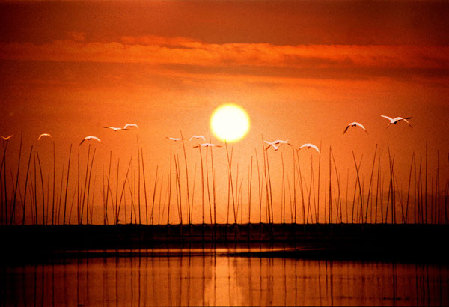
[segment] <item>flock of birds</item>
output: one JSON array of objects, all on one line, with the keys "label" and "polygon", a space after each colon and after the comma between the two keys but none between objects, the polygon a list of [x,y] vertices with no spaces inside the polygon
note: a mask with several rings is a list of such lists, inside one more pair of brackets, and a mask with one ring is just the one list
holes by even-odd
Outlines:
[{"label": "flock of birds", "polygon": [[[283,140],[277,139],[279,140],[271,141],[263,140],[267,144],[264,150],[268,150],[271,146],[275,151],[278,151],[281,145],[287,145],[292,146],[288,140]],[[406,123],[411,127],[410,123],[408,120],[412,117],[394,117],[394,118],[384,115],[380,116],[389,120],[388,127],[393,124],[395,125],[402,121]],[[344,128],[343,135],[347,132],[349,128],[354,127],[358,127],[368,133],[366,128],[361,123],[357,122],[351,122]],[[313,149],[320,153],[320,149],[315,145],[310,143],[306,143],[299,146],[296,150],[309,149]],[[192,147],[194,148],[209,147],[222,147],[222,145],[218,145],[210,143],[202,143]],[[207,139],[203,136],[199,136],[195,135],[190,138],[189,141],[196,139],[202,139],[204,142]],[[175,142],[184,141],[182,138],[166,137],[166,138]]]},{"label": "flock of birds", "polygon": [[[194,148],[213,147],[224,147],[221,145],[211,143],[207,143],[205,137],[201,135],[194,135],[188,139],[189,141],[196,140],[201,140],[205,142],[198,144],[192,147]],[[268,150],[271,146],[277,152],[281,145],[287,145],[291,146],[288,140],[281,140],[279,139],[274,141],[269,141],[263,140],[267,144],[264,150]],[[396,125],[402,121],[412,127],[409,121],[410,117],[394,117],[394,118],[384,115],[380,115],[389,121],[387,128],[391,125]],[[125,124],[123,128],[121,127],[108,126],[104,127],[104,128],[113,130],[115,132],[127,130],[131,128],[139,128],[137,124]],[[364,125],[358,122],[351,122],[344,128],[343,134],[345,134],[350,128],[354,127],[358,127],[368,133]],[[309,143],[305,143],[297,148],[298,150],[305,149],[313,149],[320,153],[320,149],[316,145]],[[90,135],[83,138],[79,145],[80,146],[87,141],[94,141],[101,142],[101,139],[95,136]],[[43,133],[39,135],[37,140],[39,141],[43,138],[52,137],[49,133]],[[165,137],[174,142],[183,141],[185,140],[181,138],[171,137]],[[9,141],[12,137],[12,135],[7,136],[0,136],[3,140],[5,142]]]},{"label": "flock of birds", "polygon": [[[104,127],[112,130],[115,131],[129,130],[129,128],[139,128],[137,124],[125,124],[124,128],[118,127],[114,127],[110,126]],[[93,140],[94,141],[101,142],[100,138],[96,136],[89,135],[89,136],[84,137],[80,143],[79,146],[81,146],[84,142]],[[52,138],[52,135],[48,133],[43,133],[38,136],[37,140],[39,141],[43,138]],[[8,136],[0,136],[3,140],[4,141],[8,141],[12,138],[13,134]]]}]

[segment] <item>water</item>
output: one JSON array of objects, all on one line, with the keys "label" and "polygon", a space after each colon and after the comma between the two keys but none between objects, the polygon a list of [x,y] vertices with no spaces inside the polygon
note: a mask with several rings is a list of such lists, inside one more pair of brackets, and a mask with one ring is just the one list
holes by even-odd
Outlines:
[{"label": "water", "polygon": [[206,254],[194,253],[189,256],[178,254],[170,256],[136,257],[107,257],[79,258],[43,264],[21,265],[2,267],[1,278],[0,306],[137,306],[160,305],[166,306],[213,305],[449,305],[449,266],[438,264],[401,264],[370,262],[338,261],[318,261],[278,258],[260,258],[232,257],[225,254]]}]

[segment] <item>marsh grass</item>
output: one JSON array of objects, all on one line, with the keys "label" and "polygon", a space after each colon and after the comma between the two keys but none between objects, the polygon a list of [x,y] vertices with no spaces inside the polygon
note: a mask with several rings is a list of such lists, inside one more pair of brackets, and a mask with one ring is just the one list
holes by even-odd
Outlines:
[{"label": "marsh grass", "polygon": [[[126,168],[121,167],[119,158],[110,151],[103,164],[96,161],[97,149],[91,145],[79,148],[75,155],[76,163],[74,175],[72,144],[69,149],[67,161],[58,167],[55,141],[49,149],[49,159],[40,151],[31,146],[25,160],[24,144],[21,138],[15,158],[7,142],[3,142],[0,171],[1,224],[40,224],[45,225],[74,224],[120,224],[125,223],[169,225],[175,223],[191,225],[198,223],[216,225],[224,222],[228,224],[276,223],[307,224],[321,223],[332,224],[340,223],[347,224],[447,224],[449,182],[447,176],[448,164],[441,162],[439,150],[429,158],[427,146],[424,157],[420,158],[414,151],[405,164],[404,173],[399,172],[399,161],[389,147],[384,155],[377,144],[367,163],[363,163],[364,153],[352,151],[352,168],[346,168],[346,175],[339,166],[339,160],[331,146],[323,153],[329,161],[321,166],[321,155],[304,151],[300,153],[293,148],[281,147],[278,151],[255,148],[247,160],[239,160],[234,151],[234,147],[225,142],[224,151],[219,154],[214,148],[198,148],[197,158],[190,160],[188,149],[184,141],[178,153],[170,154],[168,173],[156,162],[153,169],[140,146],[132,153]],[[224,173],[216,166],[221,163],[224,167]],[[173,199],[175,203],[175,216],[171,207]]]}]

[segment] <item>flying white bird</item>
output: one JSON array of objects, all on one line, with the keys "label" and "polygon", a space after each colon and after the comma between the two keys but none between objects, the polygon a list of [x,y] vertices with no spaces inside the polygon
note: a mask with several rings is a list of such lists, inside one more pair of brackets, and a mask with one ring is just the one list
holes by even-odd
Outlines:
[{"label": "flying white bird", "polygon": [[201,140],[206,141],[206,138],[203,136],[199,135],[195,135],[193,136],[188,140],[191,141],[194,139],[203,139]]},{"label": "flying white bird", "polygon": [[49,134],[47,133],[44,133],[40,134],[37,140],[39,141],[42,137],[53,137]]},{"label": "flying white bird", "polygon": [[361,124],[357,122],[351,122],[353,123],[349,123],[346,127],[343,132],[343,134],[347,132],[347,130],[351,127],[357,127],[357,126],[361,128],[367,133],[367,131],[365,127]]},{"label": "flying white bird", "polygon": [[319,148],[315,145],[313,144],[307,143],[302,145],[297,149],[300,150],[304,148],[310,148],[308,149],[312,148],[315,149],[319,154],[320,152]]},{"label": "flying white bird", "polygon": [[6,136],[1,136],[1,137],[4,141],[8,141],[12,136],[13,135],[9,135],[9,136],[4,137]]},{"label": "flying white bird", "polygon": [[264,149],[267,150],[271,147],[276,151],[278,151],[279,147],[275,142],[263,141],[269,145]]},{"label": "flying white bird", "polygon": [[86,136],[81,142],[79,145],[80,147],[83,143],[83,142],[91,140],[95,140],[99,142],[101,142],[101,141],[98,137],[94,136]]},{"label": "flying white bird", "polygon": [[125,127],[124,125],[123,130],[125,130],[130,127],[132,127],[139,128],[137,124],[125,124]]},{"label": "flying white bird", "polygon": [[287,140],[276,140],[272,142],[266,141],[264,140],[265,143],[269,145],[264,149],[266,150],[270,147],[274,147],[272,148],[276,151],[279,149],[280,145],[285,144],[290,145],[289,141]]},{"label": "flying white bird", "polygon": [[127,130],[129,129],[117,127],[107,126],[103,128],[105,128],[112,129],[110,130],[116,131]]},{"label": "flying white bird", "polygon": [[222,147],[222,145],[218,145],[210,143],[204,143],[194,146],[193,147],[193,148],[208,147]]},{"label": "flying white bird", "polygon": [[272,142],[273,143],[275,144],[273,145],[278,145],[285,144],[290,145],[290,144],[288,140],[279,140],[279,139]]},{"label": "flying white bird", "polygon": [[184,139],[181,138],[167,137],[166,138],[175,142],[181,141]]},{"label": "flying white bird", "polygon": [[395,126],[398,122],[403,121],[407,123],[410,127],[412,127],[408,119],[410,119],[413,117],[402,118],[404,117],[398,117],[392,118],[385,115],[381,115],[381,117],[383,117],[389,120],[389,125],[388,123],[387,129],[391,124],[395,124]]}]

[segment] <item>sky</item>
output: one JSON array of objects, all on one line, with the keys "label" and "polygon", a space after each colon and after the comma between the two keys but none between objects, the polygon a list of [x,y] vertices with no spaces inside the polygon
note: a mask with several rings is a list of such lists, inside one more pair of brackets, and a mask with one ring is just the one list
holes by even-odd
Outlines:
[{"label": "sky", "polygon": [[[43,1],[0,1],[0,77],[1,135],[14,135],[10,150],[17,150],[21,133],[28,147],[41,132],[52,133],[58,152],[68,152],[69,143],[78,144],[85,135],[97,135],[104,141],[98,155],[105,158],[111,149],[117,156],[130,155],[137,140],[153,164],[167,165],[171,153],[180,150],[164,138],[180,136],[204,135],[216,142],[209,129],[209,119],[215,107],[231,102],[242,106],[249,114],[251,126],[247,137],[233,146],[244,164],[263,140],[287,139],[296,146],[310,142],[327,148],[331,145],[342,168],[352,167],[352,150],[359,157],[372,155],[376,144],[386,152],[389,147],[398,160],[397,169],[408,170],[412,153],[423,154],[427,143],[431,157],[441,154],[443,164],[449,149],[448,132],[449,98],[449,1],[360,1],[356,0],[242,1]],[[412,129],[404,124],[386,129],[387,122],[381,115],[411,117]],[[118,135],[103,126],[122,126],[126,123],[139,123],[140,130]],[[355,129],[344,135],[342,130],[351,121],[360,121],[368,129],[368,135]],[[37,144],[44,151],[49,151],[45,144]]]}]

